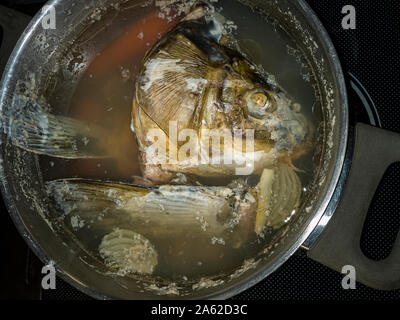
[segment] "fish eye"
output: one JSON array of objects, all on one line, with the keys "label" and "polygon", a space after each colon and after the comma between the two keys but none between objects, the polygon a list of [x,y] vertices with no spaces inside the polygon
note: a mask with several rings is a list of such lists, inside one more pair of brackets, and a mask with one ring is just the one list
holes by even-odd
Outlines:
[{"label": "fish eye", "polygon": [[268,101],[268,99],[267,95],[261,92],[256,92],[258,93],[254,93],[251,98],[253,103],[254,107],[264,108]]},{"label": "fish eye", "polygon": [[268,112],[272,112],[271,108],[272,104],[272,99],[271,97],[267,92],[258,90],[256,91],[250,92],[246,97],[247,110],[250,116],[257,118],[263,118]]}]

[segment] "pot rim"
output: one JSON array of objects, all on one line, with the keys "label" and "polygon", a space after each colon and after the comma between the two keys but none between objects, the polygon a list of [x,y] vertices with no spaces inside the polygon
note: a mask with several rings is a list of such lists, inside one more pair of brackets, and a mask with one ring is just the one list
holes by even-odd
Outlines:
[{"label": "pot rim", "polygon": [[[334,169],[326,191],[311,221],[308,225],[286,251],[271,263],[265,266],[257,272],[253,272],[239,283],[225,288],[221,291],[204,297],[210,299],[226,299],[245,291],[259,282],[275,271],[295,253],[308,238],[321,221],[331,201],[340,177],[344,163],[348,139],[348,103],[346,86],[343,71],[335,48],[325,28],[309,5],[303,0],[296,0],[293,4],[306,14],[310,25],[323,39],[323,44],[330,57],[338,87],[340,108],[339,130],[341,134],[338,144],[335,170]],[[51,260],[37,241],[30,233],[29,227],[25,225],[15,205],[10,192],[3,165],[4,158],[2,150],[0,150],[0,188],[5,204],[16,227],[27,243],[30,248],[42,262],[46,264]],[[0,109],[3,104],[7,93],[7,85],[11,80],[14,69],[33,32],[38,27],[47,12],[38,12],[33,18],[18,41],[8,61],[0,82]],[[82,292],[96,299],[113,299],[90,288],[71,275],[56,267],[57,274],[65,281]],[[45,5],[56,6],[64,0],[50,0]],[[4,142],[0,134],[0,145]]]}]

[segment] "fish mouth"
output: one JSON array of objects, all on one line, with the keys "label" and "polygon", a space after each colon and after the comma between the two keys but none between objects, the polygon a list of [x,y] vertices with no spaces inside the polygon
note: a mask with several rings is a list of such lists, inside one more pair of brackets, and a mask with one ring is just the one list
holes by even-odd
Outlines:
[{"label": "fish mouth", "polygon": [[281,120],[273,129],[271,132],[271,138],[275,143],[276,149],[281,150],[286,150],[289,152],[293,151],[307,141],[309,135],[308,124],[299,120]]}]

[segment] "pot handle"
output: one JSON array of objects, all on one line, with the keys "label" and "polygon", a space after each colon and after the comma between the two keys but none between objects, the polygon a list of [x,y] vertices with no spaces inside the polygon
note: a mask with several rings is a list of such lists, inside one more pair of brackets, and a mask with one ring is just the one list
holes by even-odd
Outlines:
[{"label": "pot handle", "polygon": [[32,18],[29,16],[24,14],[0,5],[0,26],[3,31],[3,38],[0,42],[0,78],[14,47],[22,33],[31,20]]},{"label": "pot handle", "polygon": [[387,169],[391,164],[400,161],[400,134],[383,130],[363,124],[357,124],[355,132],[355,144],[352,164],[347,182],[344,189],[343,194],[337,209],[323,232],[307,253],[310,258],[340,272],[345,265],[355,266],[357,281],[375,289],[386,290],[392,290],[400,288],[400,232],[398,234],[390,256],[384,260],[374,261],[364,255],[360,247],[360,241],[363,227],[369,207],[378,186]]}]

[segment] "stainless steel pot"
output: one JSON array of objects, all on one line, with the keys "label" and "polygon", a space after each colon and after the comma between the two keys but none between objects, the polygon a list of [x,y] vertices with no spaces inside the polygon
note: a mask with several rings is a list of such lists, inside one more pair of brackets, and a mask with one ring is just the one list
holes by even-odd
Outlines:
[{"label": "stainless steel pot", "polygon": [[[338,57],[327,33],[313,12],[303,0],[253,0],[242,0],[279,23],[280,27],[297,43],[313,70],[323,115],[319,155],[320,166],[311,189],[299,215],[277,234],[270,244],[239,269],[229,274],[223,274],[211,279],[218,285],[194,291],[191,285],[179,284],[179,295],[170,295],[148,290],[148,280],[138,281],[131,278],[111,277],[99,272],[104,266],[73,241],[69,233],[53,225],[37,157],[12,145],[6,135],[6,123],[2,123],[0,166],[1,189],[10,213],[18,229],[32,249],[44,263],[54,262],[60,276],[78,289],[96,298],[148,299],[171,298],[228,298],[252,286],[272,273],[281,265],[302,245],[309,247],[310,257],[340,271],[343,265],[355,265],[359,281],[381,289],[391,289],[400,287],[400,247],[398,238],[393,254],[385,261],[376,263],[365,258],[359,249],[359,239],[368,204],[385,169],[393,160],[399,159],[400,141],[397,135],[361,125],[357,126],[353,161],[351,152],[346,154],[348,143],[348,108],[345,82]],[[0,95],[0,110],[3,119],[13,112],[11,100],[21,82],[36,96],[50,96],[60,73],[71,87],[65,90],[71,94],[87,63],[91,61],[96,50],[86,55],[81,66],[72,70],[60,62],[76,40],[81,39],[90,25],[96,22],[93,17],[95,10],[101,8],[104,16],[115,8],[115,0],[80,1],[54,0],[47,3],[56,9],[57,28],[44,30],[41,22],[46,13],[38,13],[29,24],[15,47],[3,74]],[[168,288],[168,283],[161,282],[156,285],[162,289]],[[71,95],[66,94],[65,98],[66,104]],[[371,147],[376,149],[371,156]]]}]

